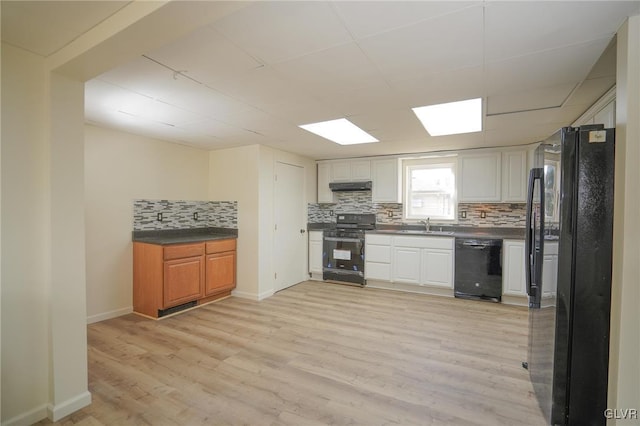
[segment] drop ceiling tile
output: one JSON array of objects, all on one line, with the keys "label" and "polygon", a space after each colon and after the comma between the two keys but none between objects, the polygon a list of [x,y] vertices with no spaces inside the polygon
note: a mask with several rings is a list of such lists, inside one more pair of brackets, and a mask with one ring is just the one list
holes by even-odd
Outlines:
[{"label": "drop ceiling tile", "polygon": [[331,7],[328,2],[257,2],[215,23],[214,27],[235,44],[253,56],[268,64],[272,64],[309,53],[325,49],[333,46],[351,41],[351,36]]},{"label": "drop ceiling tile", "polygon": [[447,15],[439,17],[407,27],[380,34],[358,41],[366,55],[373,61],[388,80],[392,81],[412,79],[423,75],[476,66],[482,63],[482,7],[472,7]]},{"label": "drop ceiling tile", "polygon": [[401,95],[396,91],[392,90],[389,86],[382,81],[374,80],[366,86],[350,88],[346,88],[339,90],[336,88],[326,89],[317,93],[317,98],[327,105],[331,105],[337,116],[349,116],[363,114],[372,111],[388,110],[403,107],[407,110],[410,109],[409,105],[403,100]]},{"label": "drop ceiling tile", "polygon": [[412,139],[426,139],[430,137],[413,112],[408,109],[378,109],[378,111],[348,117],[352,122],[372,135],[382,142],[398,141]]},{"label": "drop ceiling tile", "polygon": [[600,39],[573,46],[560,48],[544,52],[540,52],[489,64],[486,65],[488,96],[530,89],[567,84],[576,84],[584,79],[601,54],[609,43],[609,39]]},{"label": "drop ceiling tile", "polygon": [[477,2],[469,2],[457,1],[453,2],[439,1],[428,1],[424,2],[416,1],[347,1],[332,3],[352,34],[358,38],[362,38],[376,34],[400,28],[457,11],[477,4]]},{"label": "drop ceiling tile", "polygon": [[392,87],[400,92],[405,103],[410,107],[415,107],[456,101],[475,98],[484,96],[484,90],[482,69],[481,65],[469,68],[459,69],[447,72],[424,75],[414,79],[395,81],[391,83]]},{"label": "drop ceiling tile", "polygon": [[486,114],[490,115],[538,109],[558,107],[562,106],[572,92],[578,86],[573,84],[564,85],[542,88],[526,91],[510,92],[509,94],[488,96],[486,103]]},{"label": "drop ceiling tile", "polygon": [[549,1],[545,2],[531,1],[512,2],[498,1],[486,3],[486,60],[491,62],[561,47],[584,43],[586,41],[612,37],[628,15],[638,10],[638,2],[618,1]]},{"label": "drop ceiling tile", "polygon": [[570,97],[566,103],[566,106],[574,106],[581,105],[586,109],[592,105],[610,89],[616,84],[616,80],[615,75],[611,77],[605,77],[585,80],[580,86],[578,90]]},{"label": "drop ceiling tile", "polygon": [[348,43],[318,52],[313,53],[274,65],[275,69],[287,78],[302,84],[307,90],[322,94],[326,90],[337,90],[350,89],[369,85],[373,82],[384,85],[384,81],[372,62],[366,57],[355,43]]},{"label": "drop ceiling tile", "polygon": [[140,57],[116,69],[110,71],[87,83],[95,84],[99,81],[105,84],[110,84],[114,92],[124,89],[151,98],[170,103],[180,108],[211,117],[223,118],[231,114],[249,109],[250,107],[242,102],[234,99],[212,88],[194,81],[182,75],[176,75],[166,68],[144,57]]},{"label": "drop ceiling tile", "polygon": [[129,1],[2,1],[2,41],[45,57],[51,55],[71,42],[81,35],[112,15],[129,3]]},{"label": "drop ceiling tile", "polygon": [[145,55],[176,70],[184,71],[186,75],[206,84],[212,84],[235,77],[238,73],[261,67],[261,63],[225,38],[211,26],[206,26],[182,38],[153,51]]},{"label": "drop ceiling tile", "polygon": [[305,100],[309,97],[303,86],[294,80],[282,75],[270,67],[259,68],[239,73],[232,79],[227,80],[222,84],[213,86],[226,95],[240,102],[250,105],[255,108],[265,109],[277,105],[285,103],[295,104]]}]

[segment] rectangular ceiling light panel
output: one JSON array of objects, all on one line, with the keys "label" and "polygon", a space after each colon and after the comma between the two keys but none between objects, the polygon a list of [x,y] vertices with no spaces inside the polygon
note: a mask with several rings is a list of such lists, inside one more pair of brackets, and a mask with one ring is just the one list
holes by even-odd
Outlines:
[{"label": "rectangular ceiling light panel", "polygon": [[343,145],[347,145],[378,142],[378,140],[361,129],[346,119],[343,118],[298,126],[303,129],[327,139],[333,142]]},{"label": "rectangular ceiling light panel", "polygon": [[477,132],[482,130],[482,98],[420,107],[413,108],[414,112],[424,127],[431,136],[437,136]]}]

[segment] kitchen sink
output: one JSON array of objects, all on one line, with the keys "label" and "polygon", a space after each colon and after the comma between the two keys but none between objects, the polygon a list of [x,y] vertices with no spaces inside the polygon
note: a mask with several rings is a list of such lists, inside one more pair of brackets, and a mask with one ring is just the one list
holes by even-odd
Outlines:
[{"label": "kitchen sink", "polygon": [[435,231],[429,230],[431,231],[419,230],[409,230],[406,229],[402,230],[378,230],[375,232],[380,233],[398,234],[419,235],[452,235],[455,233],[452,231]]}]

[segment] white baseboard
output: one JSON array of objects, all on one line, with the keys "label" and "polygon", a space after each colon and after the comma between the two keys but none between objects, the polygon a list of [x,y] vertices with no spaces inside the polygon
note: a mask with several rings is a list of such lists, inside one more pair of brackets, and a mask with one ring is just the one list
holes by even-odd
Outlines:
[{"label": "white baseboard", "polygon": [[51,421],[55,422],[91,404],[91,392],[86,391],[81,394],[62,403],[54,406],[50,403],[47,407],[48,416]]},{"label": "white baseboard", "polygon": [[48,412],[47,408],[47,404],[44,404],[27,412],[14,417],[5,421],[0,424],[3,426],[16,426],[31,425],[40,421],[47,418]]},{"label": "white baseboard", "polygon": [[100,314],[92,315],[87,317],[87,324],[90,324],[114,318],[134,312],[133,311],[132,307],[124,308],[106,312]]},{"label": "white baseboard", "polygon": [[233,290],[231,294],[236,297],[253,300],[256,301],[260,301],[265,299],[273,295],[274,291],[273,290],[269,290],[259,294],[246,292],[235,290]]}]

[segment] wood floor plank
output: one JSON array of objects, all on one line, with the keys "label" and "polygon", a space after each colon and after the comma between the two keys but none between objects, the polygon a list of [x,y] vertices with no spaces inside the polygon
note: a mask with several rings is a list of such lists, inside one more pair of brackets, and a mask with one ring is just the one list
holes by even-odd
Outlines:
[{"label": "wood floor plank", "polygon": [[259,302],[232,297],[159,321],[128,315],[88,326],[89,387],[94,403],[57,423],[61,425],[240,425],[544,425],[526,370],[520,368],[527,351],[527,308],[473,301],[306,281]]}]

